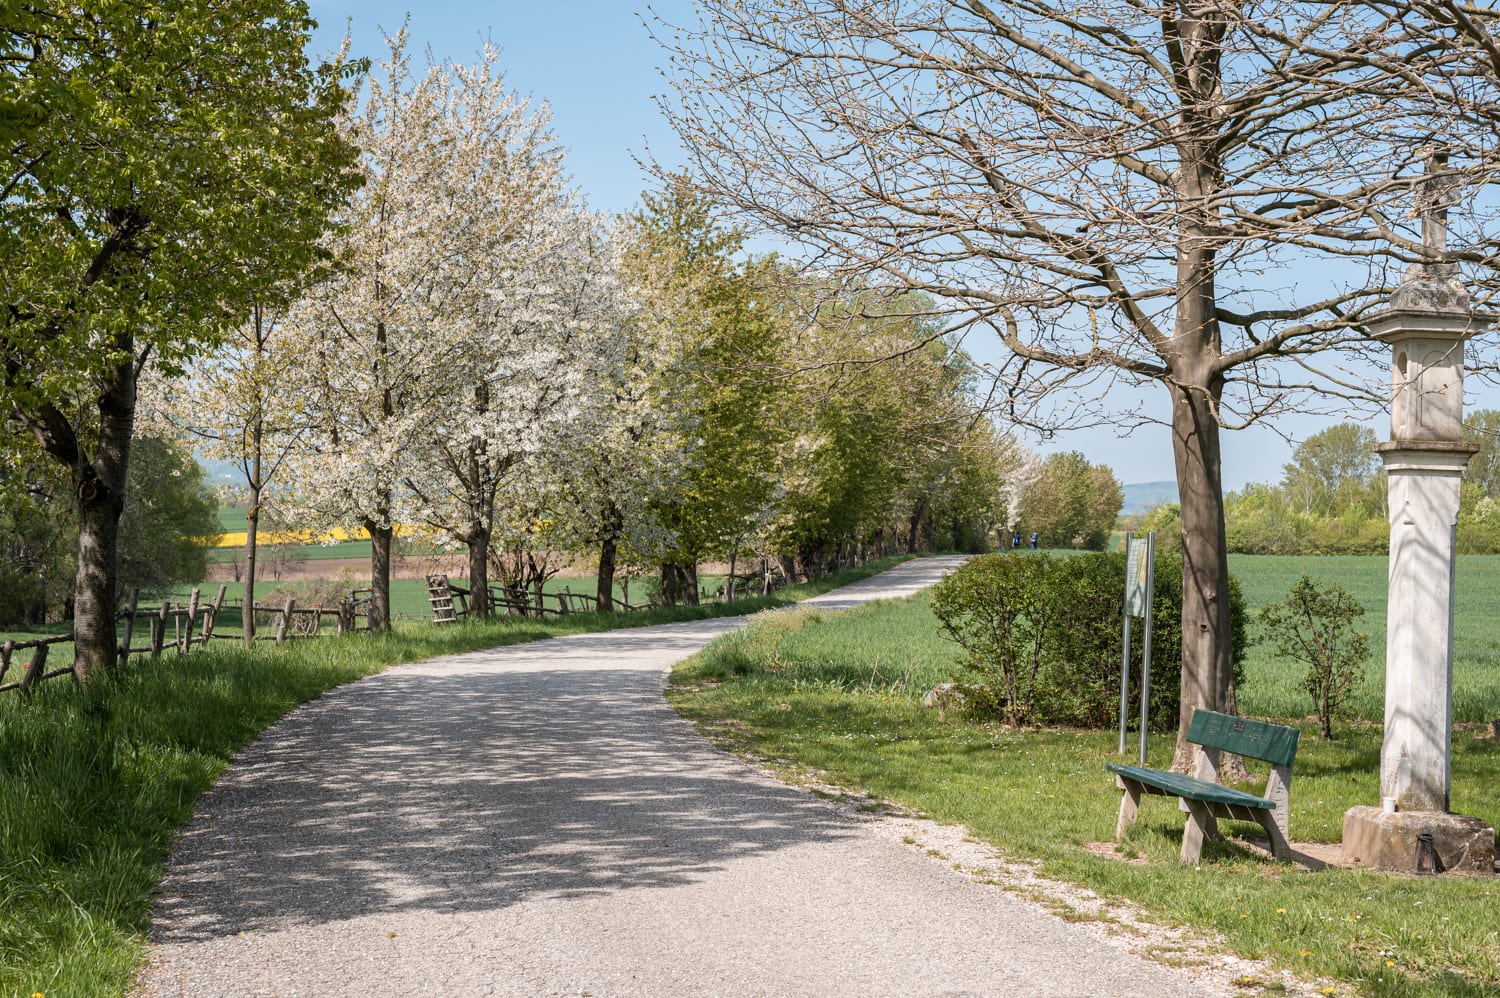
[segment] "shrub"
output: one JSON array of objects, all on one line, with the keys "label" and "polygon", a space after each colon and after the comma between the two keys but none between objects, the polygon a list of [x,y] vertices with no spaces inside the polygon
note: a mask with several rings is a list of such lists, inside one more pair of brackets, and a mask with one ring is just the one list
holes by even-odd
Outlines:
[{"label": "shrub", "polygon": [[[1118,722],[1125,554],[1113,553],[1068,557],[993,555],[972,560],[934,590],[932,605],[947,633],[965,649],[967,670],[978,679],[969,696],[973,708],[1013,723],[1046,723],[1107,729]],[[1166,731],[1177,726],[1180,697],[1180,654],[1181,560],[1174,554],[1158,554],[1153,586],[1152,689],[1147,721],[1152,729]],[[1247,644],[1244,604],[1237,581],[1230,579],[1231,645],[1237,683],[1244,681],[1240,664]],[[1132,622],[1132,670],[1130,692],[1133,719],[1139,702],[1143,621]]]},{"label": "shrub", "polygon": [[1284,600],[1268,605],[1261,611],[1260,620],[1279,655],[1308,664],[1303,688],[1312,696],[1324,738],[1332,739],[1332,717],[1342,712],[1349,697],[1362,681],[1368,650],[1368,637],[1354,628],[1354,621],[1366,612],[1358,600],[1336,584],[1320,588],[1305,574],[1293,587]]},{"label": "shrub", "polygon": [[931,604],[948,635],[966,651],[968,669],[977,674],[978,682],[968,685],[967,694],[972,706],[984,713],[997,715],[1013,725],[1030,722],[1039,691],[1038,683],[1051,601],[1049,581],[1059,562],[1048,556],[1026,557],[999,553],[972,559],[934,589]]}]

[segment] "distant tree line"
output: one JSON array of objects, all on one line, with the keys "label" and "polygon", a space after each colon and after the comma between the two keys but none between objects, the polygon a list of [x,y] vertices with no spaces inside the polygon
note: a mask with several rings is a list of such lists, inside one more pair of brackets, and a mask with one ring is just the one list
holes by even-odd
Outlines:
[{"label": "distant tree line", "polygon": [[[1278,483],[1256,483],[1225,495],[1228,551],[1249,554],[1383,554],[1388,551],[1389,533],[1386,477],[1374,448],[1377,436],[1367,425],[1344,422],[1312,435],[1297,446]],[[1468,554],[1500,554],[1500,409],[1474,411],[1465,422],[1465,439],[1480,448],[1471,461],[1463,483],[1457,528],[1458,552]],[[1159,541],[1169,546],[1179,543],[1180,511],[1176,504],[1165,504],[1145,514],[1124,519],[1122,525],[1132,530],[1157,530]]]}]

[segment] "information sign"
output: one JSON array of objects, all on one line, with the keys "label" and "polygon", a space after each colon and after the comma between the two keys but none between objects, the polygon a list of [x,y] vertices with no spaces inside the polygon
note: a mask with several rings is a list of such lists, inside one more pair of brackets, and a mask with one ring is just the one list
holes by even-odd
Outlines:
[{"label": "information sign", "polygon": [[1146,615],[1148,586],[1148,560],[1147,556],[1148,542],[1147,537],[1131,537],[1128,542],[1125,603],[1127,614],[1138,618]]}]

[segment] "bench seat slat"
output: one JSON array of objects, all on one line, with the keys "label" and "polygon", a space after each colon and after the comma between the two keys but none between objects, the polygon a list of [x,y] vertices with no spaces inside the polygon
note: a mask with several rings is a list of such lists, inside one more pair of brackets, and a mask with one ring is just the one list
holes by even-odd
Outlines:
[{"label": "bench seat slat", "polygon": [[1199,780],[1180,773],[1107,763],[1105,768],[1119,776],[1159,790],[1168,795],[1183,797],[1210,803],[1257,809],[1275,809],[1275,802],[1224,786]]}]

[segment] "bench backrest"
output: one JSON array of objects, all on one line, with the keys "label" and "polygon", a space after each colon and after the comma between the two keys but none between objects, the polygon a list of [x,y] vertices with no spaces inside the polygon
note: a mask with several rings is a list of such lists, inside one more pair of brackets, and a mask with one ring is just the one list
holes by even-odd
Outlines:
[{"label": "bench backrest", "polygon": [[1295,728],[1199,709],[1192,716],[1188,738],[1189,742],[1268,762],[1280,766],[1290,766],[1296,754],[1300,732]]}]

